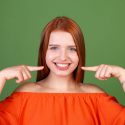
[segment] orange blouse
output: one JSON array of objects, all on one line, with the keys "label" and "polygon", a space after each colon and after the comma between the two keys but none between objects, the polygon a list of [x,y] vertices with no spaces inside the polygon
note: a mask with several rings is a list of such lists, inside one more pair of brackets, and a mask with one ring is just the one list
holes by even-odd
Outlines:
[{"label": "orange blouse", "polygon": [[46,93],[24,92],[14,92],[13,94],[6,99],[4,101],[0,102],[0,125],[125,125],[125,107],[124,107],[117,102],[115,98],[105,93]]}]

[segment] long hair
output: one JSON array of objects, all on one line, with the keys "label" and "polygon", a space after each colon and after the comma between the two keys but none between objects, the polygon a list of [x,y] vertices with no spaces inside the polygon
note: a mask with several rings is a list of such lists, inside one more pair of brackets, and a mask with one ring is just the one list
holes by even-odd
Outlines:
[{"label": "long hair", "polygon": [[38,59],[38,66],[44,66],[44,69],[42,70],[37,71],[37,76],[36,81],[39,81],[47,77],[48,76],[50,71],[48,67],[47,66],[45,58],[48,47],[49,42],[49,38],[52,31],[59,30],[67,32],[71,34],[73,38],[75,43],[78,56],[79,60],[79,62],[77,67],[74,71],[73,73],[74,81],[75,79],[76,83],[83,82],[84,78],[84,72],[81,68],[81,66],[85,66],[85,46],[83,34],[80,28],[76,22],[69,18],[64,16],[60,17],[57,17],[55,18],[47,24],[43,30],[41,39],[39,48]]}]

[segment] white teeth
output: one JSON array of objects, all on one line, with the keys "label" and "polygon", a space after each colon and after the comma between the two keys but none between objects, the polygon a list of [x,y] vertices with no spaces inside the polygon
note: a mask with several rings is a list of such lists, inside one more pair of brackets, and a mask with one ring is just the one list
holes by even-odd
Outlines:
[{"label": "white teeth", "polygon": [[56,63],[57,66],[64,67],[68,66],[70,64],[58,64]]}]

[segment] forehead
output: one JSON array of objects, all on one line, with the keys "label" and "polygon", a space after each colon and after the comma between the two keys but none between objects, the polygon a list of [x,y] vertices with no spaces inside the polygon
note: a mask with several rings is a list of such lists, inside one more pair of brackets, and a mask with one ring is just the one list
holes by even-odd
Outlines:
[{"label": "forehead", "polygon": [[62,31],[55,31],[51,32],[49,40],[49,44],[60,44],[65,45],[63,44],[68,45],[75,45],[72,35],[68,32]]}]

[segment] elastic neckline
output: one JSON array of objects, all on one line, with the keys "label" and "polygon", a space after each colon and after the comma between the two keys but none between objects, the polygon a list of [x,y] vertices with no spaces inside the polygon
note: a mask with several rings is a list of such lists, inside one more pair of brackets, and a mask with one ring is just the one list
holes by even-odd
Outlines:
[{"label": "elastic neckline", "polygon": [[26,92],[22,91],[24,92],[15,92],[13,93],[22,94],[31,94],[36,95],[34,94],[39,95],[107,95],[107,93],[89,93],[75,92],[63,93],[65,92],[61,93],[51,92],[28,92],[24,91]]}]

